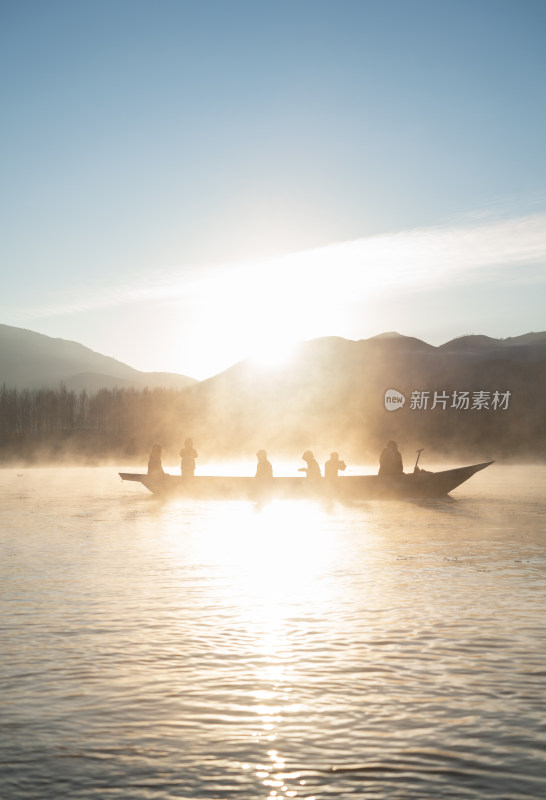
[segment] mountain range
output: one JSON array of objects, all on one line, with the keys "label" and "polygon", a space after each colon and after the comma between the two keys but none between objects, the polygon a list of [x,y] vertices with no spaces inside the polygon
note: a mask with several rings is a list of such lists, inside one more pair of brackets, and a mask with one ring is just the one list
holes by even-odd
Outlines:
[{"label": "mountain range", "polygon": [[174,373],[152,372],[141,372],[111,357],[100,354],[76,342],[47,336],[24,329],[0,324],[0,385],[4,384],[11,388],[24,389],[56,388],[62,383],[70,390],[94,392],[102,388],[129,388],[160,387],[176,389],[183,389],[195,383],[195,379]]},{"label": "mountain range", "polygon": [[[0,324],[0,385],[21,389],[56,388],[62,383],[68,389],[94,391],[104,388],[157,388],[184,389],[199,383],[196,379],[176,373],[166,372],[143,372],[113,358],[96,352],[74,341],[51,337],[28,330]],[[402,356],[443,365],[475,364],[487,360],[504,360],[521,363],[540,362],[546,358],[546,332],[529,333],[516,337],[497,339],[481,335],[462,336],[436,347],[415,338],[389,332],[368,339],[355,341],[334,337],[325,337],[300,344],[296,358],[287,367],[272,371],[276,381],[283,375],[289,379],[293,371],[316,371],[322,369],[338,372],[343,364],[352,371],[360,362],[364,363],[376,357],[396,360]],[[265,380],[265,373],[251,362],[239,362],[220,374],[201,382],[207,387],[240,381],[250,371],[254,371]]]},{"label": "mountain range", "polygon": [[[481,458],[496,458],[500,453],[545,454],[546,443],[546,331],[499,340],[484,336],[466,335],[436,347],[415,338],[388,332],[359,342],[331,336],[302,343],[292,361],[276,371],[258,369],[250,362],[242,362],[221,373],[188,389],[187,408],[200,434],[213,437],[216,444],[225,443],[226,452],[233,450],[237,441],[258,443],[267,448],[285,449],[298,443],[327,452],[343,447],[353,458],[378,450],[387,438],[401,439],[412,449],[424,446],[447,455],[455,450],[475,452]],[[405,404],[395,411],[386,410],[385,392],[392,388],[405,396]],[[476,394],[488,400],[482,408],[472,406]],[[469,407],[454,405],[467,392]],[[494,399],[496,392],[507,397],[503,407]],[[446,399],[434,405],[435,396]],[[422,401],[412,405],[414,396]]]},{"label": "mountain range", "polygon": [[[504,339],[475,335],[461,336],[437,347],[415,338],[388,332],[359,342],[332,336],[301,342],[290,360],[281,366],[262,368],[252,361],[243,361],[202,382],[171,373],[144,373],[75,343],[0,324],[0,385],[17,389],[50,387],[94,391],[100,388],[160,387],[181,389],[173,395],[154,395],[154,401],[133,399],[135,405],[100,423],[110,432],[107,439],[121,451],[129,441],[132,453],[144,453],[155,440],[176,453],[185,436],[192,435],[201,452],[232,457],[263,447],[274,452],[292,453],[308,448],[324,454],[337,449],[353,460],[377,453],[387,439],[396,438],[407,451],[426,446],[440,457],[458,452],[485,460],[506,456],[543,458],[546,451],[546,331]],[[385,397],[388,389],[401,394],[405,402],[394,410],[387,408]]]}]

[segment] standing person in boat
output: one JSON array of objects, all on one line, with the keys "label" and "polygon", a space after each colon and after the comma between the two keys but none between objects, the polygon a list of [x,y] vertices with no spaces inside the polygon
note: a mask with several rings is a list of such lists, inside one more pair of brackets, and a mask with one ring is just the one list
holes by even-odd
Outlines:
[{"label": "standing person in boat", "polygon": [[151,451],[149,458],[147,471],[148,475],[164,475],[165,473],[163,468],[161,459],[162,453],[162,447],[158,444],[154,444]]},{"label": "standing person in boat", "polygon": [[273,477],[273,471],[272,466],[267,457],[267,452],[263,449],[257,450],[256,456],[258,460],[255,477],[261,480],[271,480]]},{"label": "standing person in boat", "polygon": [[380,456],[379,476],[390,478],[400,478],[403,474],[403,467],[402,458],[396,442],[390,439]]},{"label": "standing person in boat", "polygon": [[306,474],[307,479],[314,481],[321,478],[321,472],[320,467],[312,452],[310,450],[306,450],[302,455],[302,459],[306,462],[307,466],[299,468],[298,471],[307,473]]},{"label": "standing person in boat", "polygon": [[325,478],[331,481],[337,479],[339,470],[343,471],[347,468],[345,462],[339,459],[339,454],[335,451],[330,454],[330,459],[325,463],[324,470]]},{"label": "standing person in boat", "polygon": [[195,459],[199,456],[193,445],[193,440],[190,438],[185,438],[184,447],[180,450],[181,462],[181,475],[184,477],[193,477],[195,470]]}]

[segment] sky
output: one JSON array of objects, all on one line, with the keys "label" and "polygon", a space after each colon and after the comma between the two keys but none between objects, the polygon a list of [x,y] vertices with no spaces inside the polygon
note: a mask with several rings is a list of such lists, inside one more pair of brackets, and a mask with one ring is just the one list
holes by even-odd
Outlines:
[{"label": "sky", "polygon": [[358,340],[393,330],[437,345],[470,332],[501,338],[546,329],[546,2],[540,0],[87,0],[0,0],[1,125],[0,130],[0,322],[80,343],[141,370],[178,372],[203,379],[246,357],[275,361],[297,340],[334,335]]}]

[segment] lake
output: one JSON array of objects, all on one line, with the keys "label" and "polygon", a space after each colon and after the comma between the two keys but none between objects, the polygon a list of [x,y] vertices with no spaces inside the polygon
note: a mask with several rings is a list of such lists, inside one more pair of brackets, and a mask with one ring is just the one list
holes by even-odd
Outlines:
[{"label": "lake", "polygon": [[246,502],[205,502],[157,499],[138,484],[121,484],[116,467],[0,469],[0,589],[2,610],[0,636],[0,795],[1,799],[169,800],[173,798],[407,798],[421,800],[546,797],[546,467],[493,465],[453,492],[452,498],[415,502],[375,501],[348,506],[279,501],[260,509]]}]

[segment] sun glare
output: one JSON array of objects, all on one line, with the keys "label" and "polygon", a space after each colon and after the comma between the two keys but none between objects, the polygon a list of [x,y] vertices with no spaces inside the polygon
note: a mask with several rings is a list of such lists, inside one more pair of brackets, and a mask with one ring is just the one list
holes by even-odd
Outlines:
[{"label": "sun glare", "polygon": [[264,341],[252,351],[250,358],[253,363],[262,368],[279,368],[288,364],[294,356],[296,349],[296,342],[287,340],[283,341]]},{"label": "sun glare", "polygon": [[[207,510],[199,536],[192,539],[192,560],[196,563],[208,563],[212,570],[224,576],[217,589],[228,596],[224,599],[231,605],[240,604],[240,612],[248,619],[258,615],[254,622],[270,633],[276,628],[287,606],[321,602],[324,598],[324,587],[320,578],[333,555],[334,542],[326,524],[325,512],[320,505],[309,501],[276,501],[258,510],[248,503],[226,502]],[[173,545],[179,538],[178,504],[171,503],[173,529],[172,533]]]},{"label": "sun glare", "polygon": [[[192,509],[175,501],[163,506],[164,536],[169,556],[169,569],[186,577],[190,568],[204,608],[214,610],[215,632],[224,629],[225,635],[213,640],[213,647],[227,647],[226,658],[241,658],[240,647],[244,650],[246,678],[235,690],[238,712],[245,715],[245,725],[255,743],[267,749],[267,757],[241,762],[242,769],[254,771],[264,788],[263,798],[297,796],[285,783],[284,759],[275,748],[286,734],[286,721],[308,712],[305,695],[293,696],[292,687],[298,676],[302,644],[309,625],[319,630],[332,624],[331,608],[335,606],[334,585],[328,578],[342,552],[330,511],[311,501],[294,501],[274,501],[260,509],[247,502],[196,503]],[[180,528],[183,519],[187,527]]]},{"label": "sun glare", "polygon": [[294,254],[282,258],[242,265],[228,265],[195,280],[191,288],[191,324],[195,334],[192,339],[192,357],[197,363],[191,374],[197,377],[208,377],[246,358],[265,368],[275,368],[287,363],[293,355],[297,342],[323,335],[325,322],[335,331],[338,320],[332,306],[332,270],[315,268],[313,256]]}]

